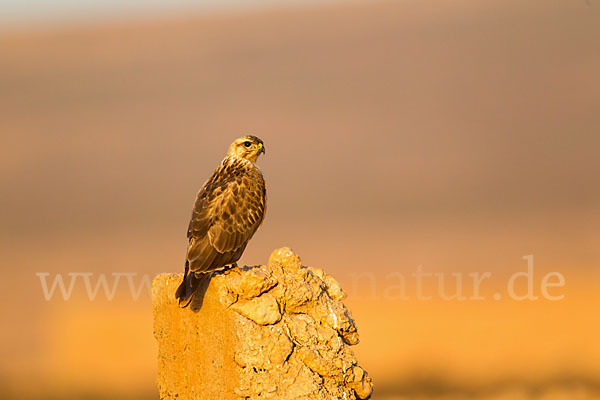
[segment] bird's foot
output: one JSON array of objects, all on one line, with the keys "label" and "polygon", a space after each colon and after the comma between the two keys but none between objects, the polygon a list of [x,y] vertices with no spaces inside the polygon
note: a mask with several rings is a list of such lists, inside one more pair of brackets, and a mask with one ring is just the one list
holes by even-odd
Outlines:
[{"label": "bird's foot", "polygon": [[224,272],[229,270],[231,269],[238,268],[238,267],[237,263],[234,263],[227,265],[223,267],[222,271]]}]

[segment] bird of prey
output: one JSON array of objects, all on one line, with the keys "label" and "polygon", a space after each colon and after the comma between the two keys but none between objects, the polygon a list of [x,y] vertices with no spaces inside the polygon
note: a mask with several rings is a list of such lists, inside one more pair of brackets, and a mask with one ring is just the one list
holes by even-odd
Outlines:
[{"label": "bird of prey", "polygon": [[264,178],[256,162],[260,154],[265,154],[264,142],[257,137],[249,135],[237,139],[230,145],[227,155],[213,174],[205,183],[197,195],[187,233],[189,242],[187,252],[184,279],[175,293],[181,307],[186,307],[192,300],[197,288],[204,279],[210,277],[213,271],[229,265],[236,266],[249,241],[263,221],[266,209],[266,188]]}]

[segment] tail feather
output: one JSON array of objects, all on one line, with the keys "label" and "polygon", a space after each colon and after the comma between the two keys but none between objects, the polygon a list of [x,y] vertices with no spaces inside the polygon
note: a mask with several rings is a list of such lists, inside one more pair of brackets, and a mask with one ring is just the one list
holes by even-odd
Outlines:
[{"label": "tail feather", "polygon": [[[196,276],[194,272],[189,272],[189,261],[186,261],[185,271],[184,276],[182,282],[176,291],[175,297],[178,299],[180,308],[184,308],[187,307],[193,299],[195,294],[203,279]],[[208,274],[202,274],[202,278],[204,275],[210,275]]]}]

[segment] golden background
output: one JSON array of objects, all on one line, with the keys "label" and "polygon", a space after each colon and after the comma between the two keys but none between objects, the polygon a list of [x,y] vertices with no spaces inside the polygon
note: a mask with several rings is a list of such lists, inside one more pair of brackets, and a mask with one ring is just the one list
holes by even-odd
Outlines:
[{"label": "golden background", "polygon": [[[300,254],[307,265],[324,268],[338,279],[350,294],[346,302],[357,321],[361,340],[354,352],[376,383],[373,399],[600,399],[599,235],[600,211],[600,3],[593,1],[412,1],[332,3],[146,17],[117,18],[67,24],[4,27],[0,32],[1,231],[0,254],[1,268],[0,397],[16,399],[155,399],[156,350],[152,335],[150,298],[146,290],[134,301],[124,278],[110,302],[102,292],[91,302],[80,280],[68,302],[58,294],[46,302],[38,273],[63,274],[68,285],[68,272],[93,272],[92,285],[100,274],[135,273],[136,286],[144,274],[182,271],[186,244],[185,233],[195,193],[221,160],[230,141],[249,132],[264,139],[268,153],[259,162],[267,179],[269,204],[266,220],[240,262],[251,265],[265,262],[272,249],[287,245]],[[412,280],[407,280],[408,301],[397,298],[395,273],[409,277],[420,264],[427,272],[452,273],[491,272],[492,278],[482,285],[483,301],[442,301],[430,279],[424,290],[434,299],[416,300]],[[513,273],[526,271],[528,254],[534,254],[536,296],[545,272],[561,272],[567,284],[551,292],[566,295],[563,300],[516,301],[506,297],[506,282]]]}]

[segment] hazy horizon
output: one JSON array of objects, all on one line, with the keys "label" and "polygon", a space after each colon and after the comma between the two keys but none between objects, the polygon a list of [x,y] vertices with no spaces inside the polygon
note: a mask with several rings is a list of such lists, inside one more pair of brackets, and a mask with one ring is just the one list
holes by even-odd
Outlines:
[{"label": "hazy horizon", "polygon": [[126,20],[133,17],[138,18],[151,18],[181,15],[185,13],[198,15],[207,14],[255,11],[270,9],[283,9],[290,6],[297,6],[333,3],[340,0],[207,0],[200,1],[192,0],[175,0],[166,2],[161,0],[78,0],[31,0],[26,2],[17,0],[0,0],[0,26],[4,24],[5,29],[25,27],[54,27],[64,25],[76,25],[88,22],[108,22],[115,19]]}]

